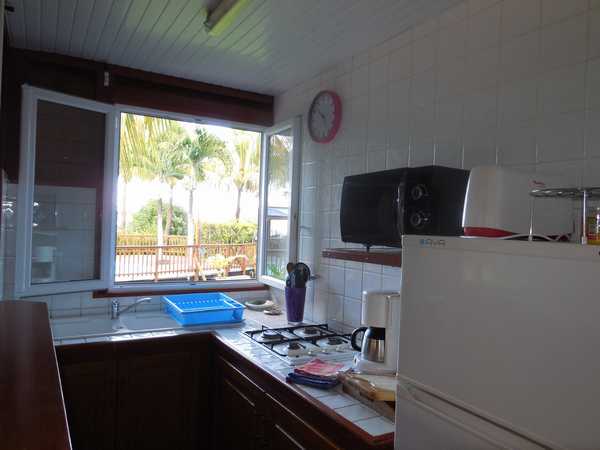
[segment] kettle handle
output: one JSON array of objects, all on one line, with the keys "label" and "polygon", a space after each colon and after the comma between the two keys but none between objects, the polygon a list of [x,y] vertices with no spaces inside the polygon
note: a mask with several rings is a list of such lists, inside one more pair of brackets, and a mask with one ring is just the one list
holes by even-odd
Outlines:
[{"label": "kettle handle", "polygon": [[350,340],[351,345],[353,349],[357,351],[361,351],[361,347],[357,345],[356,340],[357,336],[360,332],[364,333],[367,329],[367,327],[359,327],[352,332]]}]

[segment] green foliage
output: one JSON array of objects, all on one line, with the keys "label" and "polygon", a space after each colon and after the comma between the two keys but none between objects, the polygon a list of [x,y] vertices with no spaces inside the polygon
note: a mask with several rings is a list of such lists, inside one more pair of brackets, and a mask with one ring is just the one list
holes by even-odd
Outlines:
[{"label": "green foliage", "polygon": [[268,264],[267,267],[267,275],[268,275],[281,280],[285,280],[286,278],[286,271],[284,267],[283,266],[279,266],[275,264]]},{"label": "green foliage", "polygon": [[[151,200],[146,205],[133,215],[132,222],[129,227],[128,232],[138,234],[156,234],[157,218],[157,212],[158,200]],[[177,206],[173,206],[173,221],[171,227],[171,235],[185,235],[186,233],[187,220],[185,211],[181,208]],[[167,220],[168,211],[165,207],[162,212],[164,226]]]},{"label": "green foliage", "polygon": [[235,221],[235,222],[220,224],[210,224],[204,223],[202,226],[202,243],[208,243],[239,244],[253,242],[256,240],[257,230],[257,224],[240,222]]}]

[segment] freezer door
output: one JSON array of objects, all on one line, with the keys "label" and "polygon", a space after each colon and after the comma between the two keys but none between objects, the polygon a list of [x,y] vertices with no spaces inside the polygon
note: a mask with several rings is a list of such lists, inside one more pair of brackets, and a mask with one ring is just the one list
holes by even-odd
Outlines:
[{"label": "freezer door", "polygon": [[507,429],[499,426],[416,388],[401,383],[397,392],[395,446],[395,450],[507,450],[511,449],[528,450],[547,450],[551,448],[542,444],[534,442]]}]

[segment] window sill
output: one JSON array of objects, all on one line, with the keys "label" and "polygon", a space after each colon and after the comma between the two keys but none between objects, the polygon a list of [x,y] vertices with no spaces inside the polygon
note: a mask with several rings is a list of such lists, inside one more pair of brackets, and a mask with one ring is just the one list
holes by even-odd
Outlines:
[{"label": "window sill", "polygon": [[269,287],[264,284],[257,281],[231,282],[215,283],[207,282],[199,284],[188,285],[179,283],[180,284],[150,285],[146,284],[140,285],[117,285],[111,288],[103,290],[98,290],[93,292],[93,297],[98,299],[120,297],[161,295],[187,293],[231,292],[254,291],[268,291]]}]

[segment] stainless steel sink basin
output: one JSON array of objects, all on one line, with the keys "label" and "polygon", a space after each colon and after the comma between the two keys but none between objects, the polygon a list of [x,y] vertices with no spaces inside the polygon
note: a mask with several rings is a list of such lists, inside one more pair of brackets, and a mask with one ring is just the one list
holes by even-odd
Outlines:
[{"label": "stainless steel sink basin", "polygon": [[83,336],[110,334],[121,332],[123,326],[117,321],[113,321],[107,317],[85,317],[81,318],[72,318],[56,319],[51,322],[51,325],[54,338],[82,337]]},{"label": "stainless steel sink basin", "polygon": [[179,328],[181,327],[177,322],[165,314],[158,313],[153,315],[147,314],[140,315],[134,314],[121,316],[119,320],[123,328],[130,331],[154,330]]},{"label": "stainless steel sink basin", "polygon": [[84,317],[55,319],[51,321],[52,332],[55,339],[78,338],[94,336],[111,335],[147,331],[152,331],[181,328],[179,324],[165,313],[157,312],[148,312],[144,313],[134,313],[121,315],[118,319],[112,320],[108,317],[103,316],[93,317]]}]

